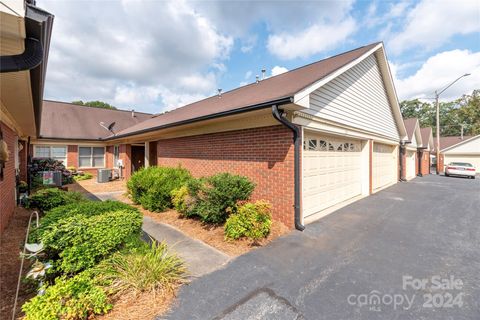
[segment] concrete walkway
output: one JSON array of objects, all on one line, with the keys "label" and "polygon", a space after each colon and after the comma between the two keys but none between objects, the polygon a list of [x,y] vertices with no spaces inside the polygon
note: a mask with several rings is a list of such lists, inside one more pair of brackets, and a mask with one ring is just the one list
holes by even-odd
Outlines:
[{"label": "concrete walkway", "polygon": [[[175,253],[186,263],[190,277],[198,277],[207,274],[218,269],[224,265],[230,260],[229,256],[199,240],[194,239],[189,237],[179,230],[169,225],[157,222],[149,217],[144,217],[143,220],[142,230],[146,236],[146,241],[150,237],[159,242],[164,241],[169,247]],[[124,191],[114,191],[116,192],[94,193],[86,194],[87,198],[95,201],[118,200],[114,197],[124,193]]]},{"label": "concrete walkway", "polygon": [[229,256],[210,246],[201,241],[189,237],[182,232],[169,225],[157,222],[149,217],[144,217],[142,229],[149,236],[158,241],[162,241],[166,242],[170,249],[185,261],[190,275],[194,277],[198,277],[209,273],[218,269],[229,261]]}]

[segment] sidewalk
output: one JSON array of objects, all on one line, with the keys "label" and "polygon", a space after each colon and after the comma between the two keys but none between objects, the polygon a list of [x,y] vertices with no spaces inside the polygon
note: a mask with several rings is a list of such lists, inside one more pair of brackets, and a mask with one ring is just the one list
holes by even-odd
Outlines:
[{"label": "sidewalk", "polygon": [[159,223],[148,217],[144,217],[142,229],[149,236],[158,241],[162,241],[166,242],[170,249],[185,261],[190,275],[194,277],[198,277],[206,274],[218,269],[229,261],[230,257],[225,254],[201,241],[191,238],[173,227],[166,224]]}]

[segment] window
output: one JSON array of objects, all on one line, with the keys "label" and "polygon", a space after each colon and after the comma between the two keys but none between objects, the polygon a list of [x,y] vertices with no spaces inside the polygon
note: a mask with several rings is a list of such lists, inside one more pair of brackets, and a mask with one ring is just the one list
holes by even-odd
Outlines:
[{"label": "window", "polygon": [[67,165],[67,147],[65,146],[54,146],[36,145],[34,149],[34,157],[39,158],[52,158],[56,160],[62,161],[64,165]]},{"label": "window", "polygon": [[79,167],[82,168],[100,168],[104,167],[104,163],[105,147],[79,147]]},{"label": "window", "polygon": [[120,146],[116,145],[114,147],[113,165],[113,167],[117,167],[118,166],[119,154],[119,147]]}]

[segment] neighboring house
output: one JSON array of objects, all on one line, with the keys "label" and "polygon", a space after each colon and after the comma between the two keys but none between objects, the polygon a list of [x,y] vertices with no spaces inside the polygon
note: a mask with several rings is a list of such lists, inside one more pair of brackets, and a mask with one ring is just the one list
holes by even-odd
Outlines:
[{"label": "neighboring house", "polygon": [[407,131],[408,141],[405,145],[405,151],[403,154],[404,160],[401,162],[405,163],[405,169],[404,174],[402,177],[403,179],[410,180],[416,177],[419,173],[419,159],[421,159],[418,154],[419,150],[423,145],[421,132],[419,122],[417,118],[404,119],[405,126]]},{"label": "neighboring house", "polygon": [[[41,158],[48,157],[63,161],[64,165],[68,167],[74,167],[79,170],[96,174],[98,168],[117,168],[119,159],[126,160],[125,145],[119,146],[109,145],[102,140],[114,133],[125,129],[152,117],[150,114],[133,111],[116,110],[90,107],[68,103],[45,100],[43,104],[42,119],[42,124],[39,136],[31,141],[31,155],[35,158]],[[144,156],[142,155],[135,163],[138,167],[143,166]],[[125,168],[119,173],[125,175]]]},{"label": "neighboring house", "polygon": [[465,162],[470,163],[476,167],[477,173],[480,173],[480,134],[475,136],[467,136],[459,137],[461,136],[443,137],[440,138],[440,145],[441,149],[440,162],[443,173],[445,166],[452,162]]},{"label": "neighboring house", "polygon": [[0,3],[0,122],[0,140],[2,151],[8,151],[8,160],[4,160],[5,152],[0,157],[0,231],[2,232],[8,223],[14,211],[17,195],[17,180],[26,177],[27,154],[29,137],[34,137],[38,134],[40,127],[40,118],[42,106],[44,84],[53,19],[53,15],[34,6],[31,1],[24,2],[20,1],[5,0]]},{"label": "neighboring house", "polygon": [[419,159],[420,170],[419,171],[420,176],[427,175],[425,174],[430,174],[431,164],[431,159],[430,154],[434,147],[433,132],[431,126],[426,128],[421,128],[420,131],[421,131],[422,145],[419,149],[418,153]]}]

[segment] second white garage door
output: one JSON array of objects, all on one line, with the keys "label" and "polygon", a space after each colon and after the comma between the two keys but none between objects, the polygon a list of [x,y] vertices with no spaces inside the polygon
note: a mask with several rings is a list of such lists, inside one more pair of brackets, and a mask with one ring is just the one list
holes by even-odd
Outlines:
[{"label": "second white garage door", "polygon": [[396,150],[395,146],[387,145],[386,144],[374,143],[373,146],[372,177],[373,189],[374,191],[394,183],[397,181],[397,170],[398,168],[397,163]]},{"label": "second white garage door", "polygon": [[417,152],[408,150],[406,152],[406,176],[407,180],[413,179],[416,175],[416,168],[415,170],[416,164],[416,160],[415,153]]},{"label": "second white garage door", "polygon": [[311,134],[306,134],[305,139],[303,155],[303,178],[302,182],[303,186],[303,200],[302,204],[304,217],[306,217],[359,195],[362,193],[362,180],[361,182],[362,164],[361,153],[362,145],[360,140],[345,139],[322,136],[318,136]]}]

